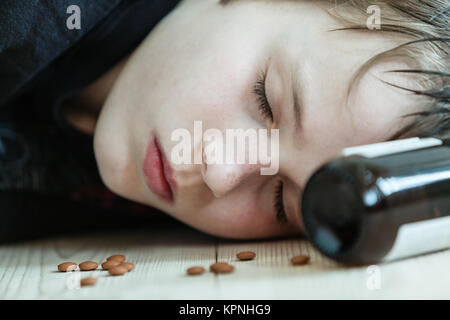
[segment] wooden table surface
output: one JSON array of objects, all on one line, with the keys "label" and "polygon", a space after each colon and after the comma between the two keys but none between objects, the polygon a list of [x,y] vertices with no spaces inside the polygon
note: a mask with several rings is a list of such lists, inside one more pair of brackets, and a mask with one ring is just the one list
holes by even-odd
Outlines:
[{"label": "wooden table surface", "polygon": [[[304,239],[288,239],[264,241],[243,241],[235,242],[217,239],[178,224],[168,226],[113,232],[99,232],[88,234],[60,237],[43,240],[10,244],[0,246],[0,299],[399,299],[450,299],[450,250],[444,251],[380,265],[371,269],[367,267],[343,267],[321,255]],[[127,255],[127,260],[136,264],[135,270],[121,277],[112,277],[105,271],[61,273],[57,271],[57,265],[64,261],[80,262],[90,260],[101,263],[109,256],[117,253]],[[190,266],[199,265],[206,267],[217,261],[226,261],[236,266],[232,274],[215,275],[209,272],[195,277],[186,275],[185,270]],[[291,266],[290,257],[299,254],[311,255],[311,263],[304,266]],[[250,250],[256,252],[257,256],[253,261],[242,262],[235,259],[236,252]],[[78,288],[79,279],[89,276],[98,277],[97,286]]]}]

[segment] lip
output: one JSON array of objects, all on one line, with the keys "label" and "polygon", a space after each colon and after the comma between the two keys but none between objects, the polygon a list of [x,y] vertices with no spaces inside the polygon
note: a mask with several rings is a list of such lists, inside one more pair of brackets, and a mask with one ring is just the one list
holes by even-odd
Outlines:
[{"label": "lip", "polygon": [[153,134],[147,147],[146,153],[143,165],[143,171],[148,188],[161,199],[169,203],[173,203],[176,185],[176,183],[173,177],[173,170],[162,149],[155,134],[154,136]]}]

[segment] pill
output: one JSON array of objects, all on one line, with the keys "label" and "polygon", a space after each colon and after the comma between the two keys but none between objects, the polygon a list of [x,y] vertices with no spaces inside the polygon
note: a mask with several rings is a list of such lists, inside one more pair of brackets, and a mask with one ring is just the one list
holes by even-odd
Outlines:
[{"label": "pill", "polygon": [[256,256],[257,255],[253,252],[249,251],[245,251],[237,254],[237,257],[238,259],[243,261],[248,260],[253,260]]},{"label": "pill", "polygon": [[117,276],[122,275],[128,272],[128,270],[125,266],[119,265],[108,270],[109,274],[113,276]]},{"label": "pill", "polygon": [[89,271],[97,269],[98,265],[96,262],[91,261],[87,261],[80,264],[79,265],[80,270],[83,271]]},{"label": "pill", "polygon": [[234,269],[235,268],[231,265],[225,262],[219,262],[212,264],[210,267],[210,271],[214,272],[215,273],[229,273],[233,271]]},{"label": "pill", "polygon": [[126,257],[123,255],[113,255],[109,257],[106,260],[108,261],[113,260],[117,261],[121,263],[125,261]]},{"label": "pill", "polygon": [[102,267],[102,269],[107,270],[111,268],[121,264],[119,261],[114,260],[110,260],[105,262],[101,265]]},{"label": "pill", "polygon": [[292,258],[291,259],[291,263],[294,265],[303,265],[309,262],[310,258],[309,256],[303,255],[298,255],[300,256],[295,256]]},{"label": "pill", "polygon": [[204,267],[199,266],[195,266],[187,269],[187,274],[190,275],[199,275],[203,274],[206,271]]},{"label": "pill", "polygon": [[128,271],[130,271],[134,270],[135,266],[133,263],[129,262],[125,262],[119,265],[122,265],[120,266],[126,267]]},{"label": "pill", "polygon": [[97,282],[97,278],[89,277],[87,278],[81,279],[80,281],[80,285],[81,287],[88,286],[92,286],[96,284]]},{"label": "pill", "polygon": [[73,262],[65,262],[58,265],[58,270],[62,272],[70,272],[76,270],[77,266],[77,264]]}]

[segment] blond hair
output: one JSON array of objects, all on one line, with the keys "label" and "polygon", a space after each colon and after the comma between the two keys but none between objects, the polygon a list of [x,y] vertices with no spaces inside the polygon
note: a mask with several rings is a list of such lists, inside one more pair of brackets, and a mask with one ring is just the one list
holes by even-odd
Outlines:
[{"label": "blond hair", "polygon": [[450,5],[449,0],[423,0],[419,1],[403,0],[374,0],[370,1],[362,0],[355,1],[351,0],[343,1],[327,1],[333,5],[329,13],[343,24],[345,27],[337,30],[360,30],[364,32],[371,31],[367,26],[367,8],[375,5],[380,9],[381,17],[380,32],[394,33],[403,38],[403,42],[395,48],[377,55],[361,67],[359,75],[370,66],[387,57],[394,56],[410,57],[416,64],[418,68],[402,70],[391,70],[393,72],[420,76],[419,82],[421,89],[413,88],[400,88],[413,94],[425,97],[423,111],[411,113],[404,116],[412,118],[410,124],[398,131],[391,139],[404,138],[414,136],[427,137],[434,136],[450,144],[450,88],[449,84],[450,74],[450,65],[449,61],[450,41],[449,19]]}]

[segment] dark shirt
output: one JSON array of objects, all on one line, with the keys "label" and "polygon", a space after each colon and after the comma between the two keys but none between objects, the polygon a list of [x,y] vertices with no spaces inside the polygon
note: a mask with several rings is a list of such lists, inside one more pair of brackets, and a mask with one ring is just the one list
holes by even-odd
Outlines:
[{"label": "dark shirt", "polygon": [[[92,137],[83,134],[68,126],[60,114],[59,106],[62,101],[90,84],[136,48],[158,22],[174,8],[180,0],[54,0],[40,1],[18,0],[1,0],[0,5],[0,241],[8,241],[107,225],[113,214],[120,215],[120,225],[132,224],[140,214],[148,210],[114,195],[106,189],[100,179],[93,152]],[[74,12],[66,13],[70,5],[77,5],[80,9],[81,29],[69,29],[65,23]],[[123,212],[132,213],[130,217],[123,217]]]}]

